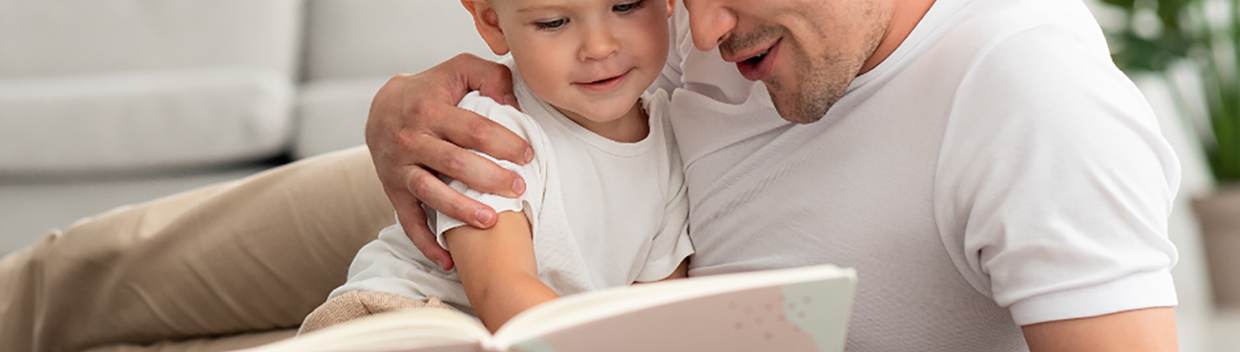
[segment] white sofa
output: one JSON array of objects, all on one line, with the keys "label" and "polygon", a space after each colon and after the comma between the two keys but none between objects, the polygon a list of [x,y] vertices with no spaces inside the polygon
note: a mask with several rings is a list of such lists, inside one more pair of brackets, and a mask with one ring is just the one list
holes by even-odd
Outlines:
[{"label": "white sofa", "polygon": [[416,73],[463,52],[490,58],[494,57],[476,32],[468,12],[455,0],[309,0],[307,4],[306,44],[303,65],[304,82],[300,85],[297,101],[297,124],[292,143],[293,157],[301,158],[364,143],[363,128],[374,93],[392,76],[399,73]]},{"label": "white sofa", "polygon": [[493,57],[474,31],[467,13],[456,0],[0,0],[0,176],[76,175],[101,172],[122,174],[158,170],[201,170],[288,155],[302,157],[364,143],[362,131],[373,93],[393,74],[417,72],[463,51]]}]

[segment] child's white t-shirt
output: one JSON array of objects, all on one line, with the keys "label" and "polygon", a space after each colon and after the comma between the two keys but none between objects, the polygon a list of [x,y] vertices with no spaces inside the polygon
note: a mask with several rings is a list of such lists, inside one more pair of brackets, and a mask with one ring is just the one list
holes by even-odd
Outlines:
[{"label": "child's white t-shirt", "polygon": [[[498,164],[522,175],[527,185],[526,193],[515,199],[474,191],[458,181],[447,179],[451,187],[494,208],[497,212],[524,211],[532,226],[539,279],[561,296],[665,278],[693,251],[687,232],[688,204],[681,163],[668,120],[668,96],[662,90],[642,96],[643,106],[649,117],[649,135],[636,143],[622,143],[607,139],[577,125],[531,92],[513,66],[514,93],[524,113],[472,92],[459,105],[502,124],[528,141],[535,152],[533,161],[523,166],[503,161]],[[385,291],[417,298],[433,295],[452,305],[468,312],[468,302],[456,271],[444,271],[424,257],[396,224],[381,231],[378,239],[361,248],[350,268],[348,282],[332,292],[331,298],[352,291]],[[430,211],[430,223],[443,245],[442,232],[465,224]]]}]

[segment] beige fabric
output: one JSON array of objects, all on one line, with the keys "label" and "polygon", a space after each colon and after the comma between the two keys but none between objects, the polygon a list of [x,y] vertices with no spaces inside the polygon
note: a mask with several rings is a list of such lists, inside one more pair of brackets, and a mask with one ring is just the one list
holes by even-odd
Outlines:
[{"label": "beige fabric", "polygon": [[383,194],[367,150],[361,147],[301,161],[238,181],[210,186],[138,205],[122,207],[75,223],[62,233],[54,232],[33,246],[0,259],[0,351],[78,351],[114,345],[143,345],[296,328],[307,314],[324,301],[331,290],[345,282],[349,262],[360,247],[376,237],[379,230],[394,223],[392,207]]},{"label": "beige fabric", "polygon": [[295,336],[298,331],[291,329],[286,329],[229,336],[200,338],[177,341],[163,341],[148,345],[139,345],[123,344],[92,348],[84,352],[206,352],[229,351],[267,344]]},{"label": "beige fabric", "polygon": [[321,329],[370,315],[399,310],[414,309],[452,309],[435,296],[431,296],[421,299],[416,299],[394,293],[375,291],[352,291],[329,300],[309,314],[303,322],[298,335]]}]

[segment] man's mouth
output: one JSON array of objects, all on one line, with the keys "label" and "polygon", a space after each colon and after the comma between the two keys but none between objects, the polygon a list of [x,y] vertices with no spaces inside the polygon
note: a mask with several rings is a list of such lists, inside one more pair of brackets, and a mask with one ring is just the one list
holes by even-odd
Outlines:
[{"label": "man's mouth", "polygon": [[773,68],[774,59],[778,54],[782,38],[764,50],[748,58],[736,62],[738,70],[746,79],[753,81],[759,81],[769,75]]},{"label": "man's mouth", "polygon": [[763,58],[769,54],[770,50],[769,47],[768,49],[753,57],[744,61],[749,64],[755,64],[755,65],[760,62]]}]

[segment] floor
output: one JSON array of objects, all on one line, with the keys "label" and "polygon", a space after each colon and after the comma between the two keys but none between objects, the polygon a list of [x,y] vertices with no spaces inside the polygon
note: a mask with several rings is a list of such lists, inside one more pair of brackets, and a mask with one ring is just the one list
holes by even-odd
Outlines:
[{"label": "floor", "polygon": [[[238,178],[261,171],[266,167],[253,166],[217,171],[175,175],[154,175],[124,178],[112,176],[90,179],[0,179],[0,256],[35,243],[51,229],[65,227],[77,219],[99,213],[117,206],[144,201],[205,185]],[[1191,311],[1180,309],[1177,318],[1182,352],[1240,352],[1240,308],[1232,309]]]}]

